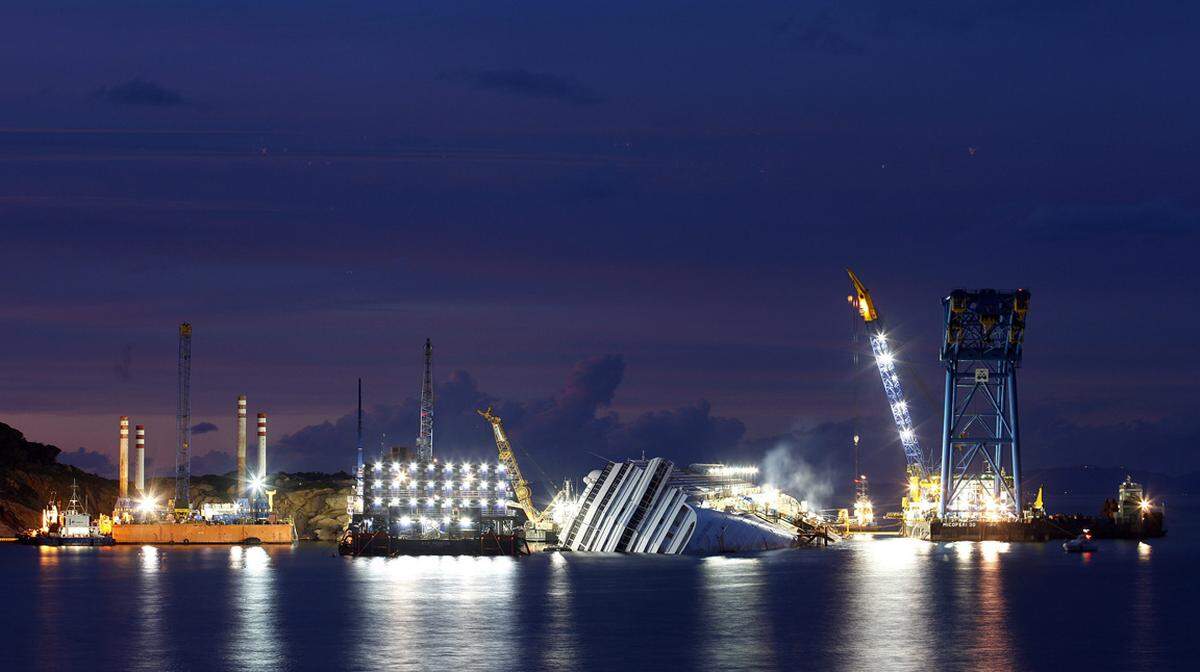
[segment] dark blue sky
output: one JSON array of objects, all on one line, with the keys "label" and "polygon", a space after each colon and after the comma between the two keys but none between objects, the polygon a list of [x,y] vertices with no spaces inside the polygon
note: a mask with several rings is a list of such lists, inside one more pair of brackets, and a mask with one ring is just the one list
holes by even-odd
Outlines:
[{"label": "dark blue sky", "polygon": [[233,399],[240,392],[272,416],[280,466],[332,468],[350,463],[347,426],[329,425],[352,409],[355,377],[365,377],[374,431],[410,442],[423,338],[433,337],[446,406],[438,425],[444,448],[484,454],[490,436],[468,407],[489,399],[506,405],[518,440],[551,472],[571,473],[599,455],[658,451],[678,459],[753,458],[779,443],[796,446],[811,463],[842,463],[855,416],[878,472],[897,471],[901,460],[872,371],[860,376],[856,405],[848,351],[847,264],[872,287],[902,346],[924,442],[935,443],[938,417],[917,382],[938,397],[939,297],[956,286],[1028,287],[1034,293],[1022,387],[1027,465],[1124,464],[1161,470],[1199,468],[1200,425],[1191,409],[1200,372],[1193,356],[1200,207],[1195,170],[1200,113],[1200,10],[1187,2],[945,2],[900,9],[899,3],[669,2],[388,3],[350,9],[318,3],[46,3],[0,10],[0,210],[5,268],[0,316],[0,418],[41,441],[115,456],[116,415],[146,423],[157,464],[171,464],[176,323],[195,324],[194,416],[218,427],[196,438],[198,453],[230,450]]}]

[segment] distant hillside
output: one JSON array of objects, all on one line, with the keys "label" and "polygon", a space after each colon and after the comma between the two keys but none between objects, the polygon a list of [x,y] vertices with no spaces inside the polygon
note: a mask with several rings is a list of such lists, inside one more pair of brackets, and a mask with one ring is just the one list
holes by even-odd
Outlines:
[{"label": "distant hillside", "polygon": [[[1119,467],[1101,467],[1090,465],[1029,469],[1024,472],[1027,501],[1031,502],[1039,487],[1043,487],[1047,510],[1053,513],[1075,513],[1092,514],[1098,511],[1106,498],[1115,498],[1120,484],[1128,474],[1145,487],[1148,495],[1157,501],[1164,500],[1182,504],[1200,497],[1200,473],[1195,472],[1176,476],[1141,470],[1130,470]],[[901,482],[879,479],[870,482],[872,497],[878,509],[897,511],[906,486]],[[847,507],[852,504],[852,491],[848,483],[834,498],[834,506]]]},{"label": "distant hillside", "polygon": [[[28,441],[19,430],[0,422],[0,537],[9,537],[39,524],[42,509],[53,493],[64,499],[69,496],[72,480],[78,483],[81,500],[89,513],[112,513],[118,494],[117,482],[58,462],[61,451],[55,446]],[[348,474],[294,473],[277,473],[270,478],[277,491],[275,498],[276,512],[294,517],[299,536],[334,539],[346,522],[346,497],[351,491],[353,480]],[[194,476],[191,481],[191,498],[195,504],[231,501],[236,486],[232,472],[224,475]],[[174,496],[174,479],[153,477],[147,481],[147,489],[164,497]]]},{"label": "distant hillside", "polygon": [[0,422],[0,536],[14,536],[18,531],[39,525],[42,509],[53,491],[64,499],[69,497],[72,480],[76,481],[80,487],[81,499],[90,511],[112,511],[117,495],[116,482],[83,471],[75,467],[58,463],[57,458],[61,451],[55,446],[28,441],[19,430]]},{"label": "distant hillside", "polygon": [[1187,499],[1200,494],[1200,473],[1174,475],[1117,467],[1102,467],[1091,465],[1080,465],[1069,467],[1059,467],[1029,470],[1025,472],[1025,483],[1034,493],[1039,485],[1044,485],[1046,496],[1099,498],[1115,498],[1119,484],[1129,475],[1137,482],[1143,485],[1151,496],[1158,498]]},{"label": "distant hillside", "polygon": [[[38,525],[41,510],[53,491],[63,498],[69,495],[72,479],[78,482],[83,502],[90,513],[111,513],[117,497],[117,482],[56,461],[61,451],[55,446],[27,441],[19,430],[0,422],[0,538]],[[1096,513],[1105,498],[1112,498],[1127,472],[1146,487],[1152,497],[1181,503],[1200,494],[1200,473],[1172,475],[1119,468],[1083,465],[1027,470],[1025,474],[1026,492],[1031,501],[1039,486],[1044,486],[1048,510],[1055,513]],[[276,489],[276,512],[294,517],[298,534],[303,538],[334,539],[347,521],[346,498],[354,485],[351,475],[341,472],[333,474],[308,472],[273,474],[270,479]],[[221,475],[194,476],[190,487],[194,503],[232,501],[235,484],[232,472]],[[879,479],[871,482],[872,497],[881,511],[896,511],[905,486],[899,482]],[[148,489],[165,497],[174,495],[174,480],[167,478],[148,479]],[[849,507],[851,492],[849,484],[834,496],[833,506]],[[540,494],[546,489],[535,485],[534,491]]]}]

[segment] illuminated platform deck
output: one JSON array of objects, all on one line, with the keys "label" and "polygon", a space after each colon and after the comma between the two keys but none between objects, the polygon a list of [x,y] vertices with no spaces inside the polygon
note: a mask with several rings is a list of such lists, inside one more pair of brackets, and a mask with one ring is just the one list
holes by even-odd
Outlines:
[{"label": "illuminated platform deck", "polygon": [[339,542],[339,554],[347,556],[370,556],[393,557],[405,555],[498,556],[515,556],[528,555],[531,549],[522,536],[514,534],[498,534],[487,532],[475,537],[424,539],[407,538],[391,535],[385,532],[359,532],[349,531]]},{"label": "illuminated platform deck", "polygon": [[917,539],[936,542],[963,541],[1043,542],[1055,539],[1065,539],[1073,536],[1066,530],[1043,519],[1028,521],[978,521],[955,523],[948,523],[940,521],[922,521],[906,524],[902,535]]},{"label": "illuminated platform deck", "polygon": [[224,524],[218,525],[199,523],[136,523],[113,525],[112,536],[116,544],[193,544],[292,543],[297,538],[292,523],[258,524]]}]

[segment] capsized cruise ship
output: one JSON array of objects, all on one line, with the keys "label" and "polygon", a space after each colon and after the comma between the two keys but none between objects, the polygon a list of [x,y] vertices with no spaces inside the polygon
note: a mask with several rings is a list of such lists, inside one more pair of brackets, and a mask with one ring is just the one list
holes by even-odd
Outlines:
[{"label": "capsized cruise ship", "polygon": [[694,464],[682,470],[666,459],[656,458],[611,463],[587,475],[576,515],[562,528],[561,547],[575,551],[708,555],[787,548],[794,545],[800,529],[816,522],[804,503],[756,482],[756,467],[731,467],[720,464]]}]

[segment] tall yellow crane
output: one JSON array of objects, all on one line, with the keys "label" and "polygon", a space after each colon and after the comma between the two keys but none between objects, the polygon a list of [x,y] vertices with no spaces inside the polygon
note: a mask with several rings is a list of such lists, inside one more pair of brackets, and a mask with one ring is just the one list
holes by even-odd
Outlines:
[{"label": "tall yellow crane", "polygon": [[514,492],[517,501],[529,520],[536,526],[541,522],[543,516],[534,505],[528,483],[523,476],[503,427],[501,418],[493,412],[493,407],[489,406],[486,410],[476,410],[480,415],[492,425],[495,442],[497,446],[500,461],[508,471],[512,480]]},{"label": "tall yellow crane", "polygon": [[555,518],[573,515],[573,497],[570,481],[566,482],[545,508],[539,511],[534,504],[528,483],[523,476],[510,443],[503,428],[502,419],[495,413],[490,405],[486,410],[477,410],[478,414],[491,423],[500,460],[510,474],[517,503],[525,513],[532,529],[545,531],[554,530],[563,522]]},{"label": "tall yellow crane", "polygon": [[492,412],[492,407],[488,405],[487,410],[474,410],[492,424],[492,433],[496,435],[496,449],[500,455],[500,461],[512,477],[512,493],[516,494],[517,504],[529,519],[529,527],[544,532],[557,529],[565,523],[566,518],[575,515],[575,497],[571,490],[571,481],[564,482],[562,489],[555,493],[546,508],[539,511],[533,502],[533,493],[529,491],[529,484],[521,473],[521,466],[517,462],[517,456],[513,454],[508,435],[504,433],[504,423],[497,414]]}]

